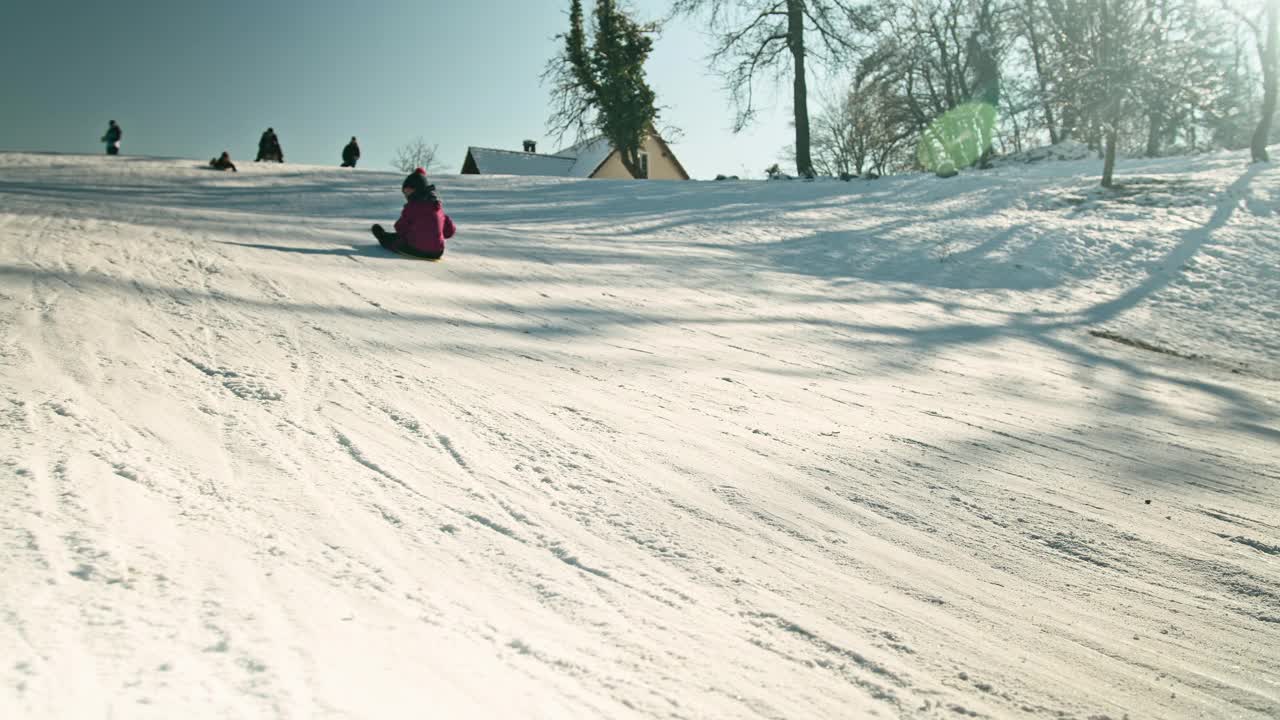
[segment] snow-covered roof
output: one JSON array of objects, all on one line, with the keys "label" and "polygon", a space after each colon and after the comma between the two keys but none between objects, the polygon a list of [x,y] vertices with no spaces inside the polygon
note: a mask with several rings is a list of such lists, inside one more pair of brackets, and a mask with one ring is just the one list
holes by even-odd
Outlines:
[{"label": "snow-covered roof", "polygon": [[614,150],[610,142],[602,136],[596,136],[550,155],[470,146],[467,151],[475,164],[475,170],[481,174],[555,176],[589,178],[608,158]]},{"label": "snow-covered roof", "polygon": [[469,147],[468,152],[475,163],[478,172],[482,174],[513,175],[565,176],[570,174],[570,169],[575,165],[575,158],[571,156],[550,155],[479,147]]},{"label": "snow-covered roof", "polygon": [[559,151],[554,155],[575,158],[574,163],[567,174],[573,177],[589,177],[601,166],[614,150],[612,145],[604,136],[597,136]]}]

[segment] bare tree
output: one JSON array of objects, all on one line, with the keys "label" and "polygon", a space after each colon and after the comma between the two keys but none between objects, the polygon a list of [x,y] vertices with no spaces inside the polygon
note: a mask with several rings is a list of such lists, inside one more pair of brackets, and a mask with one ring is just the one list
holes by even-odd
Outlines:
[{"label": "bare tree", "polygon": [[824,104],[823,109],[813,118],[811,144],[811,157],[815,171],[822,175],[859,175],[866,154],[861,152],[862,147],[856,134],[856,118],[850,110],[853,103],[851,91],[843,100]]},{"label": "bare tree", "polygon": [[1236,22],[1227,29],[1230,34],[1219,50],[1216,61],[1217,67],[1218,92],[1199,108],[1200,114],[1198,119],[1207,129],[1207,145],[1233,149],[1249,147],[1260,120],[1260,101],[1259,92],[1264,86],[1259,69],[1253,60],[1256,56],[1256,40],[1253,29],[1243,22]]},{"label": "bare tree", "polygon": [[[1241,72],[1229,22],[1225,23],[1215,0],[1144,0],[1140,3],[1099,0],[1016,0],[1013,13],[1020,64],[1029,69],[1030,100],[1043,108],[1040,129],[1047,132],[1050,143],[1076,137],[1105,155],[1108,133],[1116,131],[1115,139],[1125,150],[1155,156],[1182,138],[1194,148],[1198,129],[1211,122],[1220,138],[1251,102],[1240,90],[1246,72]],[[1125,106],[1121,114],[1110,113],[1118,104]]]},{"label": "bare tree", "polygon": [[1021,26],[1032,49],[1047,117],[1057,122],[1056,135],[1060,141],[1082,131],[1091,146],[1101,150],[1104,162],[1101,185],[1113,188],[1117,156],[1124,138],[1146,131],[1146,147],[1158,142],[1182,101],[1179,92],[1193,82],[1205,82],[1209,79],[1196,77],[1198,67],[1168,38],[1181,38],[1186,28],[1180,8],[1173,7],[1181,0],[1023,0]]},{"label": "bare tree", "polygon": [[397,148],[395,156],[391,162],[391,166],[407,174],[419,167],[423,168],[429,172],[441,166],[436,158],[438,145],[428,145],[423,137],[419,136],[411,141]]},{"label": "bare tree", "polygon": [[1267,162],[1269,158],[1266,148],[1274,115],[1277,107],[1277,85],[1280,74],[1280,0],[1262,0],[1261,4],[1232,0],[1222,0],[1222,7],[1237,19],[1253,37],[1261,68],[1263,91],[1261,114],[1252,134],[1250,144],[1252,162]]},{"label": "bare tree", "polygon": [[1228,3],[1224,3],[1249,29],[1254,36],[1262,71],[1263,93],[1261,116],[1251,138],[1251,158],[1253,162],[1268,162],[1269,157],[1266,147],[1269,139],[1271,126],[1277,106],[1277,86],[1280,73],[1280,0],[1264,0],[1264,8],[1260,14],[1251,16]]},{"label": "bare tree", "polygon": [[[896,116],[891,124],[912,126],[925,143],[943,143],[934,149],[952,145],[951,139],[939,136],[937,121],[958,108],[980,103],[991,110],[969,116],[993,119],[1001,100],[1001,66],[1010,41],[1005,31],[1010,8],[1005,0],[919,0],[911,3],[895,4],[879,26],[874,51],[866,55],[859,64],[855,82],[860,86],[866,82],[892,88],[892,95],[900,99],[886,109]],[[991,146],[987,145],[966,161],[985,164]],[[988,127],[980,135],[986,142],[995,136]],[[941,129],[953,128],[955,122],[942,122]],[[938,153],[924,154],[937,160]]]},{"label": "bare tree", "polygon": [[1028,38],[1033,44],[1036,70],[1051,136],[1053,143],[1081,136],[1090,141],[1097,140],[1087,136],[1094,123],[1085,115],[1086,98],[1081,79],[1087,78],[1087,65],[1081,66],[1088,54],[1084,50],[1089,44],[1089,9],[1095,4],[1093,0],[1025,0],[1022,15]]},{"label": "bare tree", "polygon": [[718,37],[710,60],[724,75],[736,108],[734,131],[740,131],[752,121],[756,112],[754,90],[759,77],[771,73],[779,80],[790,65],[795,134],[796,171],[803,176],[813,176],[806,64],[810,58],[830,67],[857,52],[855,38],[875,25],[870,6],[851,0],[674,0],[672,10],[675,15],[706,16],[709,28]]},{"label": "bare tree", "polygon": [[1080,93],[1082,114],[1088,117],[1095,128],[1103,149],[1104,166],[1101,182],[1103,187],[1114,187],[1113,177],[1118,149],[1125,134],[1139,137],[1145,132],[1146,140],[1136,147],[1151,153],[1158,151],[1160,138],[1166,131],[1166,125],[1178,120],[1185,106],[1184,94],[1195,92],[1195,86],[1211,81],[1204,64],[1197,61],[1196,43],[1173,42],[1170,38],[1189,36],[1194,28],[1183,21],[1196,15],[1193,9],[1184,15],[1170,3],[1147,0],[1092,0],[1085,4],[1086,43],[1077,50],[1073,83]]},{"label": "bare tree", "polygon": [[1059,128],[1050,91],[1051,76],[1048,55],[1051,40],[1041,20],[1043,14],[1037,0],[1023,0],[1016,17],[1022,34],[1026,42],[1024,52],[1030,56],[1035,74],[1038,99],[1042,106],[1044,115],[1044,122],[1051,144],[1057,144],[1059,140]]},{"label": "bare tree", "polygon": [[1266,148],[1272,121],[1277,105],[1277,76],[1280,72],[1280,46],[1280,0],[1268,0],[1266,11],[1267,25],[1265,46],[1260,42],[1261,59],[1264,82],[1264,92],[1261,118],[1253,136],[1251,144],[1252,161],[1270,161]]},{"label": "bare tree", "polygon": [[902,106],[904,99],[894,94],[890,88],[882,84],[868,83],[861,87],[849,90],[840,101],[827,103],[814,120],[812,144],[814,168],[824,175],[862,175],[870,170],[881,176],[891,167],[901,164],[905,143],[917,133],[915,127],[903,120],[909,115]]}]

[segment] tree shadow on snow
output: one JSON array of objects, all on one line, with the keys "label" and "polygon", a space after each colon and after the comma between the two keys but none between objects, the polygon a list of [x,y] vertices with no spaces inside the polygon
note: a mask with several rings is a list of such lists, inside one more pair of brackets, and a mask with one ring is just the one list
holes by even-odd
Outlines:
[{"label": "tree shadow on snow", "polygon": [[[1221,405],[1215,421],[1242,433],[1274,441],[1275,412],[1248,394],[1220,383],[1176,377],[1094,351],[1082,330],[1113,319],[1165,288],[1230,219],[1252,180],[1263,168],[1254,164],[1221,195],[1208,223],[1185,232],[1152,274],[1126,292],[1076,312],[1048,316],[993,307],[965,307],[921,292],[891,292],[893,285],[961,289],[1043,289],[1061,283],[1018,259],[1043,252],[1052,237],[1027,239],[1028,225],[1016,224],[996,229],[973,245],[948,247],[947,229],[963,226],[970,237],[980,237],[983,222],[1009,208],[1019,193],[1007,191],[1017,178],[978,178],[966,197],[929,211],[929,195],[938,188],[932,178],[887,185],[828,183],[759,183],[746,191],[738,184],[601,181],[515,183],[517,203],[512,204],[513,187],[494,188],[463,176],[440,179],[449,212],[457,215],[464,234],[454,247],[474,258],[640,269],[636,286],[658,289],[674,284],[654,275],[669,274],[684,287],[721,285],[732,276],[744,294],[752,294],[752,272],[789,273],[839,285],[867,286],[868,292],[849,301],[815,294],[814,301],[862,303],[880,298],[935,306],[946,314],[979,312],[994,321],[938,323],[917,327],[878,326],[852,319],[802,319],[772,315],[727,318],[714,312],[682,315],[637,310],[619,311],[577,305],[537,309],[537,315],[554,315],[564,322],[481,322],[410,313],[395,314],[401,320],[477,327],[523,335],[571,336],[633,326],[812,325],[861,350],[878,340],[899,349],[860,372],[897,374],[903,354],[926,359],[946,351],[1013,338],[1041,345],[1073,365],[1082,382],[1093,383],[1101,371],[1119,372],[1134,388],[1145,382],[1168,383],[1203,395]],[[121,216],[122,221],[163,223],[193,219],[154,212],[157,206],[208,211],[203,221],[217,227],[219,213],[257,213],[264,217],[305,217],[344,233],[360,217],[394,218],[400,204],[395,192],[400,177],[388,174],[388,192],[370,186],[369,177],[301,174],[299,182],[282,170],[283,187],[234,186],[225,175],[188,188],[88,186],[0,180],[0,193],[79,205],[78,210],[115,220],[112,206],[137,206],[142,212]],[[258,242],[218,241],[252,249],[317,256],[393,258],[370,240],[367,246],[308,247]],[[315,314],[336,313],[386,317],[385,311],[344,306],[324,307],[220,296],[212,299]],[[765,235],[757,240],[716,242],[711,235],[685,236],[727,222],[758,224]],[[537,242],[528,242],[525,229],[545,222],[574,224],[577,241],[557,241],[553,231],[538,231]],[[893,245],[895,234],[913,237],[925,223],[936,223],[935,241],[906,248]],[[897,206],[859,225],[855,203],[872,200]],[[1123,412],[1136,414],[1160,412],[1135,390],[1125,395]],[[790,237],[768,238],[774,224],[807,223]],[[846,213],[836,219],[854,227],[836,231],[822,229],[827,211]],[[62,282],[115,282],[104,276],[66,274]],[[14,267],[0,267],[0,275],[50,273]],[[264,226],[273,237],[289,238],[290,227]],[[481,227],[474,242],[464,237],[468,225]],[[225,224],[229,231],[243,233],[243,220]],[[140,291],[173,294],[174,289],[138,287]],[[494,308],[521,315],[520,309],[501,304]],[[367,224],[350,230],[366,238]],[[692,264],[704,273],[688,273]]]}]

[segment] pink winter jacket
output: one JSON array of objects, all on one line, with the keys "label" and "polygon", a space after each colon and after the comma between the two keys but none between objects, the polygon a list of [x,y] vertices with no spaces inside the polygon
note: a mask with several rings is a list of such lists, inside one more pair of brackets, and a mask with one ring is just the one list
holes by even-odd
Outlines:
[{"label": "pink winter jacket", "polygon": [[452,237],[456,231],[455,225],[449,216],[445,214],[439,201],[433,199],[412,200],[405,204],[400,217],[395,224],[395,231],[412,249],[425,254],[443,254],[445,247],[445,240]]}]

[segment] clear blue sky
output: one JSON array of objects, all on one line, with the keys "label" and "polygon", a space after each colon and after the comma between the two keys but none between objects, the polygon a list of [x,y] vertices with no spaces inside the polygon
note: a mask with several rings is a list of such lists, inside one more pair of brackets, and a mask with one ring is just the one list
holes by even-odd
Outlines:
[{"label": "clear blue sky", "polygon": [[[100,153],[99,138],[112,118],[124,128],[123,153],[206,159],[228,149],[236,161],[252,161],[260,133],[269,125],[277,130],[287,161],[338,165],[341,147],[354,135],[360,138],[363,168],[387,169],[396,147],[420,135],[439,148],[440,172],[458,172],[468,145],[518,149],[523,138],[537,139],[540,152],[559,149],[546,130],[550,94],[539,75],[559,46],[553,37],[567,28],[568,0],[313,0],[126,0],[89,4],[76,0],[13,0],[6,4],[0,47],[0,149]],[[789,82],[768,90],[759,122],[738,136],[731,133],[732,111],[720,78],[708,72],[705,59],[710,44],[698,22],[684,18],[668,26],[646,65],[649,79],[665,109],[659,123],[684,130],[672,147],[693,178],[711,178],[717,173],[759,177],[766,166],[783,159],[783,147],[791,142]],[[668,10],[668,0],[631,0],[640,19],[658,19]]]}]

